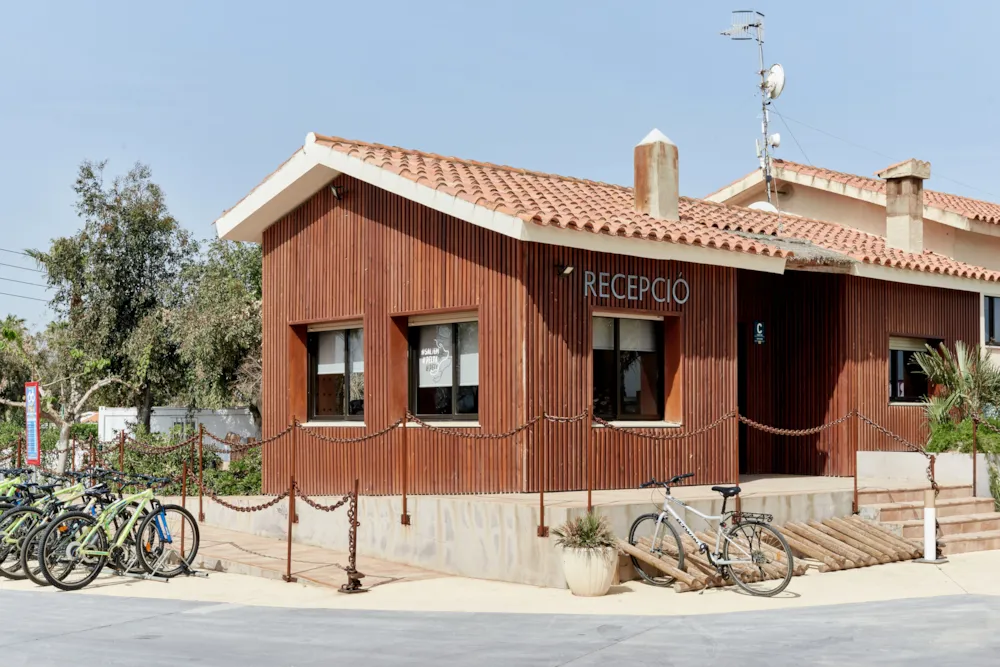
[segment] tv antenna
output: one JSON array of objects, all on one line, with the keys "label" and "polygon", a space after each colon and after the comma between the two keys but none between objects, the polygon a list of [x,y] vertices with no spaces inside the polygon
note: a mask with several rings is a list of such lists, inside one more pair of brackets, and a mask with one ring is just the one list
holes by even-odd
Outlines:
[{"label": "tv antenna", "polygon": [[763,50],[764,40],[764,14],[753,10],[734,10],[732,14],[731,28],[720,33],[737,41],[755,40],[758,47],[760,80],[759,91],[761,102],[761,139],[756,140],[756,152],[764,179],[768,204],[776,207],[777,187],[772,178],[771,152],[780,146],[781,138],[779,133],[768,134],[769,118],[768,108],[771,102],[780,96],[785,85],[785,73],[781,64],[775,64],[765,70]]}]

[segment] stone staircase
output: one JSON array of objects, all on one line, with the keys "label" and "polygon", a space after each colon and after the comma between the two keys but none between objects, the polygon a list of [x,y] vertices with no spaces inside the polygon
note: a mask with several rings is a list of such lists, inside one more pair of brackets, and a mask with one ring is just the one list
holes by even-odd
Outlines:
[{"label": "stone staircase", "polygon": [[[939,542],[944,556],[967,552],[1000,549],[1000,511],[996,513],[993,498],[973,497],[971,486],[942,486],[936,502],[940,531]],[[879,522],[900,536],[920,544],[923,538],[923,501],[926,485],[909,488],[891,489],[866,489],[858,491],[861,517]]]}]

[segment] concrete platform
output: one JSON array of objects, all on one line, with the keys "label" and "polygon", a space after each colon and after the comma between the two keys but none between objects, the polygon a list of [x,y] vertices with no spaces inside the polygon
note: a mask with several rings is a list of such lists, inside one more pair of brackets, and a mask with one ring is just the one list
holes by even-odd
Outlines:
[{"label": "concrete platform", "polygon": [[[412,525],[401,525],[402,500],[399,496],[365,497],[359,498],[358,556],[406,565],[421,571],[557,588],[565,588],[559,551],[552,538],[537,537],[540,514],[538,494],[504,494],[500,495],[412,496],[407,500]],[[852,512],[853,482],[851,478],[784,476],[757,476],[741,479],[743,510],[771,513],[778,524],[847,516]],[[288,512],[287,500],[258,513],[235,512],[204,498],[206,524],[257,536],[284,539]],[[344,553],[347,548],[348,528],[346,510],[323,514],[301,502],[296,505],[300,520],[294,527],[294,542]],[[626,536],[633,520],[641,514],[658,511],[662,503],[662,489],[595,491],[593,497],[598,511],[608,516],[617,535]],[[552,528],[586,511],[586,491],[545,494],[545,523]],[[722,499],[707,486],[676,487],[674,495],[704,513],[720,512]],[[858,487],[884,490],[914,485],[912,481],[861,479]],[[262,497],[228,498],[238,504],[252,505],[267,500]],[[705,530],[705,524],[692,515],[685,518],[694,530]],[[197,509],[197,498],[188,500],[188,507]],[[334,499],[317,498],[323,503]]]}]

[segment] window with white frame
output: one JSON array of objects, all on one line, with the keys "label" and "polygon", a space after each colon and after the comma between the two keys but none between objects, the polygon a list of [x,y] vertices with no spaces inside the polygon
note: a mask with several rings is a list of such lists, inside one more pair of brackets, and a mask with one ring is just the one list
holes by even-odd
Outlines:
[{"label": "window with white frame", "polygon": [[607,420],[662,420],[664,415],[664,361],[663,320],[604,316],[593,317],[593,414]]},{"label": "window with white frame", "polygon": [[474,420],[478,418],[479,394],[479,329],[477,321],[461,321],[413,325],[409,327],[411,368],[410,377],[410,409],[417,416],[444,419]]},{"label": "window with white frame", "polygon": [[363,328],[350,328],[308,332],[307,342],[309,357],[309,420],[361,420],[364,414],[364,345]]}]

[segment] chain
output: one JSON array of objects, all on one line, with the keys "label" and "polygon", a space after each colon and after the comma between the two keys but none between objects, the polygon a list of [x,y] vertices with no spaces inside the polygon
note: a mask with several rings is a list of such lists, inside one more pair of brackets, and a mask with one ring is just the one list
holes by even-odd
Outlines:
[{"label": "chain", "polygon": [[145,454],[152,455],[164,454],[176,451],[191,444],[197,439],[197,434],[175,445],[165,446],[157,446],[141,442],[131,437],[127,437],[126,442],[126,448],[135,451]]},{"label": "chain", "polygon": [[408,412],[407,415],[408,420],[419,425],[421,427],[433,432],[437,432],[461,439],[480,440],[500,440],[512,437],[519,434],[539,422],[543,417],[538,415],[527,422],[512,429],[506,432],[493,434],[459,432],[452,428],[444,428],[431,425],[412,414]]},{"label": "chain", "polygon": [[547,421],[558,423],[576,423],[585,419],[590,413],[590,409],[586,409],[582,412],[572,417],[567,417],[552,415],[543,412],[543,418]]},{"label": "chain", "polygon": [[275,505],[289,495],[287,491],[274,497],[268,501],[259,505],[243,506],[230,503],[224,500],[213,491],[202,486],[202,493],[220,505],[233,511],[250,513],[265,510]]},{"label": "chain", "polygon": [[317,502],[302,492],[298,485],[297,481],[293,482],[293,487],[295,491],[296,497],[300,498],[303,500],[310,506],[317,510],[325,512],[332,512],[338,509],[350,500],[353,494],[348,494],[344,496],[336,503],[332,505],[324,505]]},{"label": "chain", "polygon": [[813,435],[843,423],[856,415],[856,411],[852,410],[843,416],[831,422],[814,427],[801,429],[785,429],[765,425],[755,421],[741,414],[737,415],[740,421],[752,427],[768,433],[776,435],[797,436]]},{"label": "chain", "polygon": [[[289,424],[285,429],[268,438],[251,443],[242,443],[237,447],[242,451],[248,451],[251,449],[262,447],[278,440],[290,432],[294,428],[295,424]],[[228,444],[224,447],[219,447],[211,444],[205,445],[203,442],[203,448],[207,450],[219,453],[231,453],[234,446]],[[224,439],[217,436],[206,430],[202,433],[220,443],[227,443]]]},{"label": "chain", "polygon": [[403,422],[403,417],[395,422],[384,428],[379,431],[355,437],[347,438],[335,438],[318,433],[309,428],[297,423],[296,424],[300,430],[319,440],[336,444],[346,444],[363,442],[369,440],[380,437],[401,426]]},{"label": "chain", "polygon": [[659,441],[678,440],[693,437],[705,433],[714,429],[726,421],[737,415],[737,411],[732,411],[722,415],[714,421],[697,429],[690,431],[661,434],[646,433],[634,428],[623,427],[615,425],[599,417],[594,416],[594,421],[609,429],[637,436],[642,438]]}]

